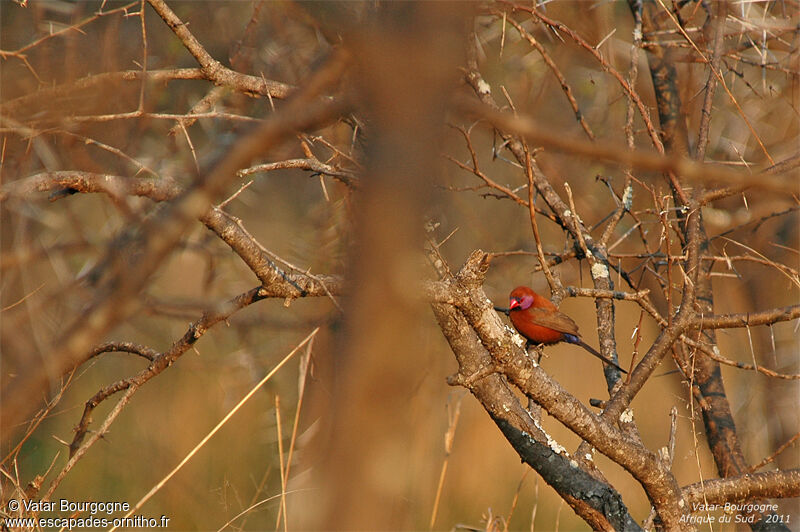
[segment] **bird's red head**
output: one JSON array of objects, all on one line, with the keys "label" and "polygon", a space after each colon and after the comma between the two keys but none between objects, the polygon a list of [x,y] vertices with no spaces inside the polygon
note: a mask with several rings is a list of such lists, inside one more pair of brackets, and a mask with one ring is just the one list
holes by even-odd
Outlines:
[{"label": "bird's red head", "polygon": [[519,286],[510,292],[509,309],[512,310],[518,308],[522,310],[526,310],[532,306],[538,296],[538,294],[528,287],[524,286]]}]

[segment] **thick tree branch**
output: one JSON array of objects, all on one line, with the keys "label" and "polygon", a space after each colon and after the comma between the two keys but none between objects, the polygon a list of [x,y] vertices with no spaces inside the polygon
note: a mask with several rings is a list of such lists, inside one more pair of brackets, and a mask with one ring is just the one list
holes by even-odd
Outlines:
[{"label": "thick tree branch", "polygon": [[502,352],[513,351],[525,358],[524,350],[513,342],[480,288],[480,284],[488,267],[487,256],[481,252],[475,252],[458,273],[458,278],[441,283],[451,291],[454,305],[432,304],[434,314],[459,363],[459,372],[450,383],[464,385],[477,398],[524,461],[541,474],[544,480],[558,491],[576,513],[598,530],[639,530],[622,503],[619,494],[594,472],[577,469],[565,450],[549,437],[521,404],[504,378],[493,370],[495,362],[486,347],[486,340],[478,336],[473,324],[465,317],[466,313],[475,314],[474,301],[483,299],[484,330],[491,330],[493,338],[502,345]]},{"label": "thick tree branch", "polygon": [[[771,471],[759,473],[750,473],[722,479],[712,479],[689,485],[683,488],[683,492],[686,499],[691,505],[708,503],[713,504],[737,503],[759,499],[788,498],[800,496],[800,468],[780,471]],[[734,504],[733,511],[742,512],[741,504]],[[761,508],[759,513],[768,513],[770,508]],[[756,505],[770,506],[768,504],[756,502]]]},{"label": "thick tree branch", "polygon": [[680,519],[683,506],[680,491],[674,478],[657,456],[611,425],[608,417],[603,418],[592,413],[557,383],[530,359],[501,324],[492,304],[480,287],[488,262],[483,252],[476,250],[456,276],[458,283],[453,285],[456,306],[480,339],[482,345],[491,353],[493,361],[514,385],[553,416],[602,453],[608,456],[627,470],[641,482],[666,526],[681,529],[685,528]]}]

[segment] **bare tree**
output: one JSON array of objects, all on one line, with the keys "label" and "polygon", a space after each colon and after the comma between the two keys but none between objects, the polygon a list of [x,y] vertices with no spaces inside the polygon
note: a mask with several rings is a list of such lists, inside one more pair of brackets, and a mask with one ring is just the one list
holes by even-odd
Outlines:
[{"label": "bare tree", "polygon": [[[107,528],[134,526],[136,517],[176,528],[450,529],[465,521],[487,529],[585,527],[596,530],[789,529],[800,516],[797,395],[798,244],[798,9],[796,3],[657,2],[337,3],[182,3],[142,0],[133,3],[5,3],[0,12],[2,231],[2,520],[9,529],[91,526],[76,520],[108,517]],[[626,375],[570,347],[528,346],[496,310],[516,285],[531,285],[575,317],[587,342],[628,371]],[[566,502],[575,516],[562,516],[554,501]],[[539,494],[539,477],[552,489]]]}]

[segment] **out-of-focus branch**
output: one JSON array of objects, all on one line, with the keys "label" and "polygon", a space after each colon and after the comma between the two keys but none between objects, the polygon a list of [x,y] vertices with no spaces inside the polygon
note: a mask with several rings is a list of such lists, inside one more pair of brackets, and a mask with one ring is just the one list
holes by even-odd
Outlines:
[{"label": "out-of-focus branch", "polygon": [[583,139],[567,137],[563,135],[553,135],[551,131],[539,127],[534,120],[523,115],[515,116],[486,106],[469,99],[461,99],[458,104],[467,112],[485,119],[499,129],[521,136],[534,143],[590,159],[600,159],[647,171],[670,172],[685,179],[707,182],[724,182],[728,185],[735,184],[739,186],[756,187],[762,190],[778,193],[797,193],[797,183],[796,179],[780,179],[773,173],[747,173],[716,165],[699,163],[687,157],[679,155],[664,156],[657,153],[639,150],[631,151],[621,146],[601,141],[590,142]]},{"label": "out-of-focus branch", "polygon": [[104,271],[97,271],[103,277],[95,292],[97,296],[74,321],[65,327],[53,345],[55,356],[46,363],[17,376],[3,391],[2,420],[4,430],[14,425],[26,416],[35,403],[32,397],[38,397],[48,386],[48,375],[59,375],[72,366],[112,327],[135,309],[136,295],[145,285],[150,276],[168,255],[190,225],[209,208],[211,203],[224,194],[228,186],[236,177],[236,172],[271,147],[294,135],[299,130],[314,129],[337,119],[349,109],[341,99],[333,101],[319,99],[320,91],[338,79],[343,63],[335,61],[323,68],[309,84],[310,89],[304,89],[254,131],[240,139],[212,169],[204,174],[196,186],[184,193],[158,215],[147,220],[140,226],[120,236],[99,264],[105,265]]},{"label": "out-of-focus branch", "polygon": [[[734,195],[739,194],[751,187],[757,185],[753,184],[743,184],[738,186],[718,188],[706,191],[701,200],[701,204],[705,204]],[[776,176],[790,172],[800,167],[800,154],[796,154],[765,169],[761,174],[764,175]],[[798,191],[796,187],[795,193]]]},{"label": "out-of-focus branch", "polygon": [[[155,70],[144,72],[137,70],[114,72],[91,75],[63,85],[41,89],[0,104],[0,114],[8,116],[17,116],[21,113],[36,107],[41,101],[50,103],[66,98],[74,98],[75,93],[112,85],[120,81],[138,81],[145,80],[153,82],[179,80],[202,80],[209,79],[208,75],[202,68],[181,68],[178,69]],[[289,85],[274,81],[238,73],[238,76],[225,78],[226,86],[238,91],[273,98],[286,98],[295,88]]]}]

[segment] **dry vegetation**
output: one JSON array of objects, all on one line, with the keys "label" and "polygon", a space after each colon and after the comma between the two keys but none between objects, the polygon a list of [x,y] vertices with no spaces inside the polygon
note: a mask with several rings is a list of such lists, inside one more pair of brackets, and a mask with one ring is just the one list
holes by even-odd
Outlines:
[{"label": "dry vegetation", "polygon": [[[349,529],[702,530],[796,529],[800,514],[798,380],[800,152],[798,148],[800,11],[796,0],[752,2],[418,2],[45,2],[18,0],[0,3],[0,146],[2,387],[1,522],[10,517],[92,517],[90,509],[15,508],[11,501],[127,502],[131,509],[93,517],[167,516],[173,530]],[[493,305],[506,306],[509,290],[523,283],[550,297],[580,324],[584,339],[631,371],[624,376],[570,345],[524,350]]]}]

